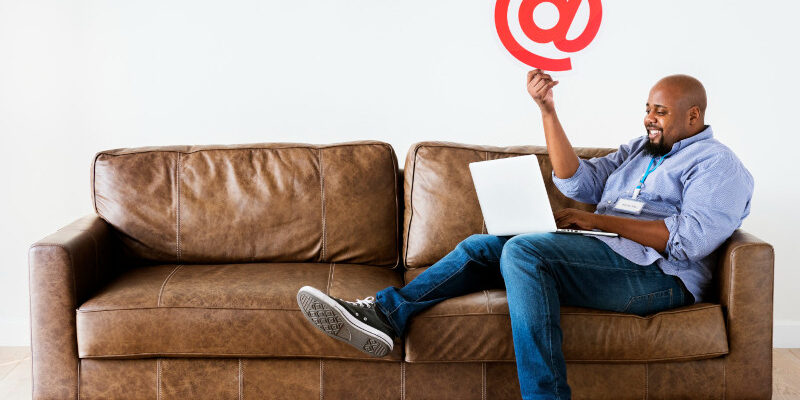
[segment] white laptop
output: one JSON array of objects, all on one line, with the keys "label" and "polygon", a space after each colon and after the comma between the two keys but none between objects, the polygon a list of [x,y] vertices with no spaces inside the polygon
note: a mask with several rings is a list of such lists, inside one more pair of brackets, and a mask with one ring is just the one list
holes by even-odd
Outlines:
[{"label": "white laptop", "polygon": [[510,236],[526,233],[551,232],[612,236],[619,236],[611,232],[567,229],[558,229],[545,187],[540,167],[536,155],[526,155],[494,160],[470,163],[469,166],[488,233],[497,236]]}]

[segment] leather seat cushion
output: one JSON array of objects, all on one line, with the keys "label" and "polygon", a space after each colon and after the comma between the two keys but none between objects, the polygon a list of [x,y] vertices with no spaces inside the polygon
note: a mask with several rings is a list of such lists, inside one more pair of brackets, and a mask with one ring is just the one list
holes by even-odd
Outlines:
[{"label": "leather seat cushion", "polygon": [[[367,297],[388,286],[402,286],[401,276],[396,270],[352,264],[282,263],[216,265],[161,265],[135,268],[123,274],[77,309],[78,349],[80,358],[131,358],[171,356],[192,357],[325,357],[355,359],[375,359],[319,331],[305,319],[296,302],[296,293],[302,286],[309,285],[337,297],[349,300]],[[381,360],[400,360],[402,356],[402,343],[397,341],[392,352]]]},{"label": "leather seat cushion", "polygon": [[[643,317],[629,314],[575,307],[561,307],[562,349],[567,362],[639,362],[704,359],[717,357],[728,353],[728,342],[721,306],[717,304],[700,303]],[[505,289],[490,289],[442,301],[412,317],[406,332],[406,362],[460,362],[475,361],[490,362],[515,360],[510,318]],[[407,271],[407,281],[421,271]]]}]

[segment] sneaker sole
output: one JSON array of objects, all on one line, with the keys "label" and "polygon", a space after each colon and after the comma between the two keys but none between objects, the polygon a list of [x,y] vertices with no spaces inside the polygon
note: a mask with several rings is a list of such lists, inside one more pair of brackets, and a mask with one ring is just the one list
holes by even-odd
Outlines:
[{"label": "sneaker sole", "polygon": [[384,333],[358,320],[339,304],[328,296],[313,287],[305,286],[298,291],[297,302],[305,318],[328,336],[347,343],[361,351],[374,357],[383,357],[393,349],[393,341]]}]

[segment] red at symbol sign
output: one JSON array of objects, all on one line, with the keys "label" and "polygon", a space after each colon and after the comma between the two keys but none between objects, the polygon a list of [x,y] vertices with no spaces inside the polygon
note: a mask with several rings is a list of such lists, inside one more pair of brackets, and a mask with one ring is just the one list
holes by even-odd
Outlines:
[{"label": "red at symbol sign", "polygon": [[[520,25],[524,34],[531,40],[538,43],[553,43],[558,50],[570,53],[582,50],[594,39],[599,29],[602,17],[602,11],[601,0],[587,0],[590,8],[590,15],[585,29],[577,38],[568,40],[567,33],[583,0],[522,0],[518,14]],[[555,59],[543,57],[529,51],[519,44],[512,35],[508,21],[508,13],[510,0],[497,0],[495,11],[495,23],[498,34],[503,45],[515,58],[532,67],[550,71],[565,71],[571,69],[571,62],[569,58]],[[559,19],[555,26],[548,29],[542,29],[535,24],[533,18],[533,11],[540,3],[551,3],[557,7],[559,14]]]}]

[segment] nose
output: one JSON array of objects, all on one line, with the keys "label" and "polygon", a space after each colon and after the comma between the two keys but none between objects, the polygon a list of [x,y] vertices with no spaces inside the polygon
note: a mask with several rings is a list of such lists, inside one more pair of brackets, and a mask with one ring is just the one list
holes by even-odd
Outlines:
[{"label": "nose", "polygon": [[651,112],[646,114],[645,119],[644,118],[645,125],[655,124],[656,122],[656,120],[652,112],[651,110]]}]

